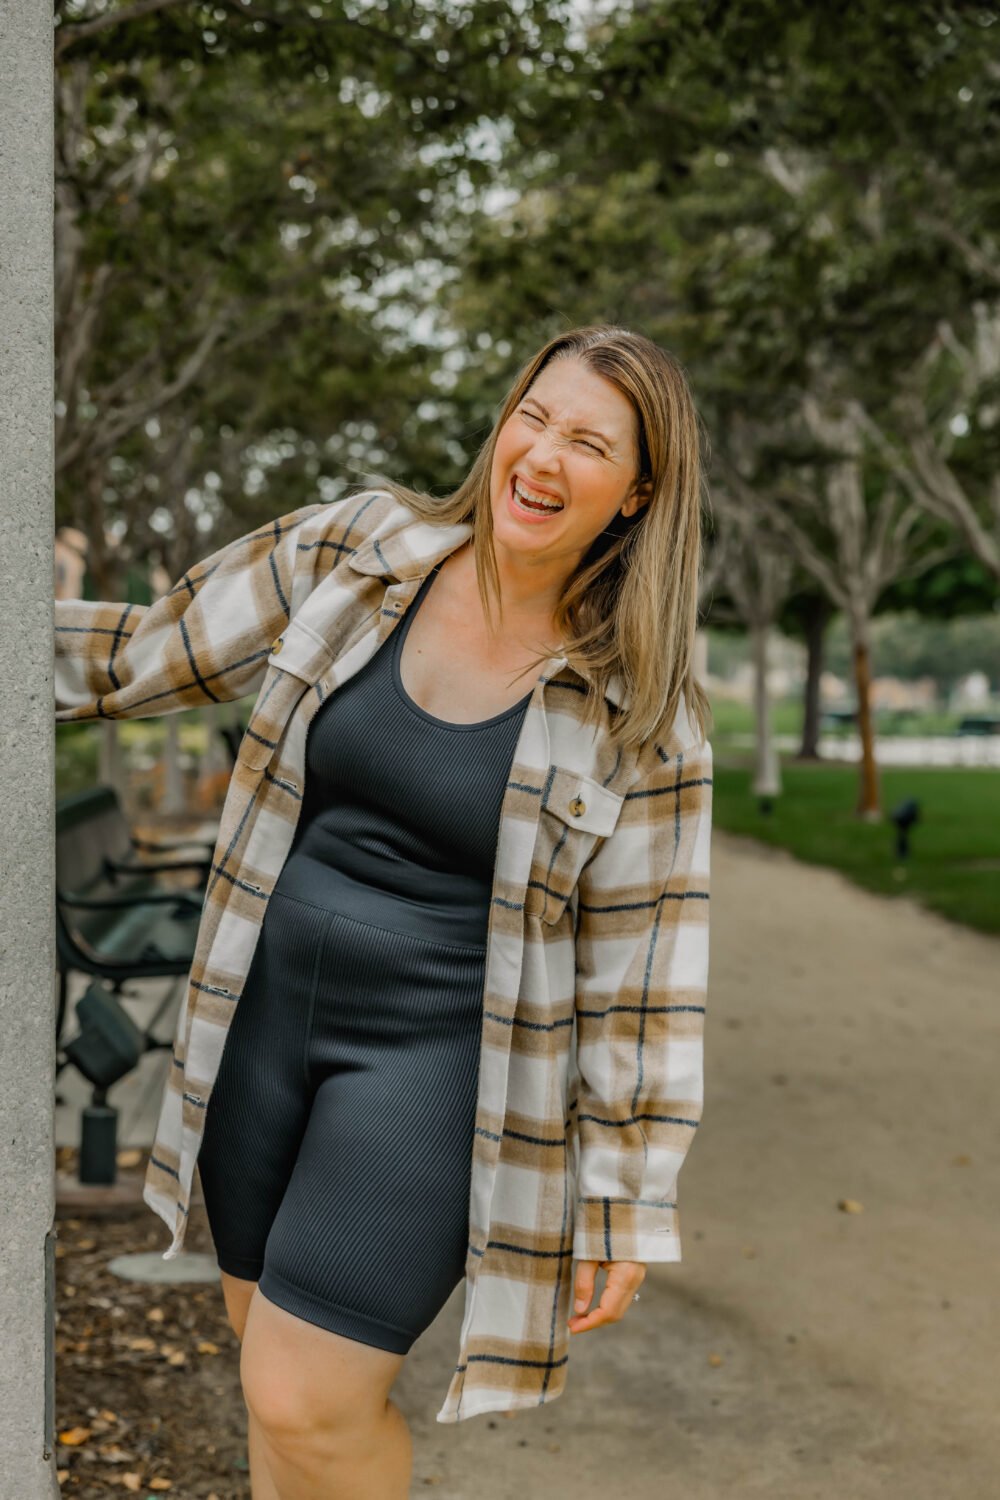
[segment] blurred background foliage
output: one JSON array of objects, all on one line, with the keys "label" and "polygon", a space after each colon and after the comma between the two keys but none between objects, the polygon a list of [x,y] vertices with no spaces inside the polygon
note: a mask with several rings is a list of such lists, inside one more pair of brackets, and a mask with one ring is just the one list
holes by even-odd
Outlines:
[{"label": "blurred background foliage", "polygon": [[[858,716],[857,814],[878,821],[882,808],[875,752],[878,673],[933,678],[940,700],[909,720],[912,731],[957,727],[963,710],[945,700],[971,671],[981,673],[980,711],[997,716],[1000,573],[1000,14],[990,7],[911,0],[781,0],[454,0],[216,0],[57,0],[57,522],[85,535],[89,596],[143,600],[144,578],[174,578],[224,542],[300,505],[392,476],[441,494],[463,477],[519,364],[556,331],[586,322],[615,322],[647,333],[682,359],[710,437],[703,616],[713,682],[743,653],[756,684],[741,706],[718,696],[719,749],[731,740],[751,801],[784,792],[774,734],[795,733],[802,762],[819,759],[824,685],[837,678]],[[799,643],[803,674],[791,695],[767,684],[774,641]]]}]

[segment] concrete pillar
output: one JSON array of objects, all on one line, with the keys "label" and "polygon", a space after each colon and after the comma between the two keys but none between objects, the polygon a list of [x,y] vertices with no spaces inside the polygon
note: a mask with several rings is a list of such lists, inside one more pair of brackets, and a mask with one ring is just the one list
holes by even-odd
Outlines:
[{"label": "concrete pillar", "polygon": [[59,1493],[53,1439],[53,1224],[55,1200],[53,1108],[55,1052],[53,858],[54,749],[52,645],[53,545],[53,33],[51,4],[0,4],[0,856],[5,874],[0,889],[0,1168],[2,1175],[3,1233],[0,1237],[0,1493],[21,1500],[50,1500]]}]

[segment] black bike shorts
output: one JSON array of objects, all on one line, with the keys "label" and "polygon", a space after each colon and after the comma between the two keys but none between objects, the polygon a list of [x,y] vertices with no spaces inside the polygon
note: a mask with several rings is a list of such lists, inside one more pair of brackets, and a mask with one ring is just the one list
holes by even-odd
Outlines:
[{"label": "black bike shorts", "polygon": [[329,907],[330,888],[284,878],[269,900],[246,983],[226,1037],[220,1069],[209,1098],[198,1166],[219,1267],[233,1276],[258,1281],[261,1295],[307,1321],[367,1344],[403,1354],[429,1325],[465,1274],[469,1224],[469,1197],[481,1037],[485,947],[415,935],[420,925],[411,919],[403,932],[364,919]]}]

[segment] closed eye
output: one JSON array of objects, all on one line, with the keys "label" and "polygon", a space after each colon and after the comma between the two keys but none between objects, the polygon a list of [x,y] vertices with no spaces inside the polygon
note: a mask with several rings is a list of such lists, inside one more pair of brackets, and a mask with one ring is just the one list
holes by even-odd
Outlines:
[{"label": "closed eye", "polygon": [[[577,443],[588,448],[600,456],[604,456],[603,449],[585,439],[575,439]],[[537,414],[522,408],[519,412],[523,417],[544,426],[543,420]]]}]

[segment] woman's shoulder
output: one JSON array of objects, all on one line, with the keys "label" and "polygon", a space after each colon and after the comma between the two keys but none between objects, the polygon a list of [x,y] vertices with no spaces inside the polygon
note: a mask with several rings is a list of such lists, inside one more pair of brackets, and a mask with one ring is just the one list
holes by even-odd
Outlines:
[{"label": "woman's shoulder", "polygon": [[386,489],[375,487],[349,493],[331,502],[316,506],[313,524],[320,533],[327,534],[338,533],[355,539],[355,543],[359,544],[375,534],[383,532],[386,528],[406,524],[407,519],[414,519],[412,513]]}]

